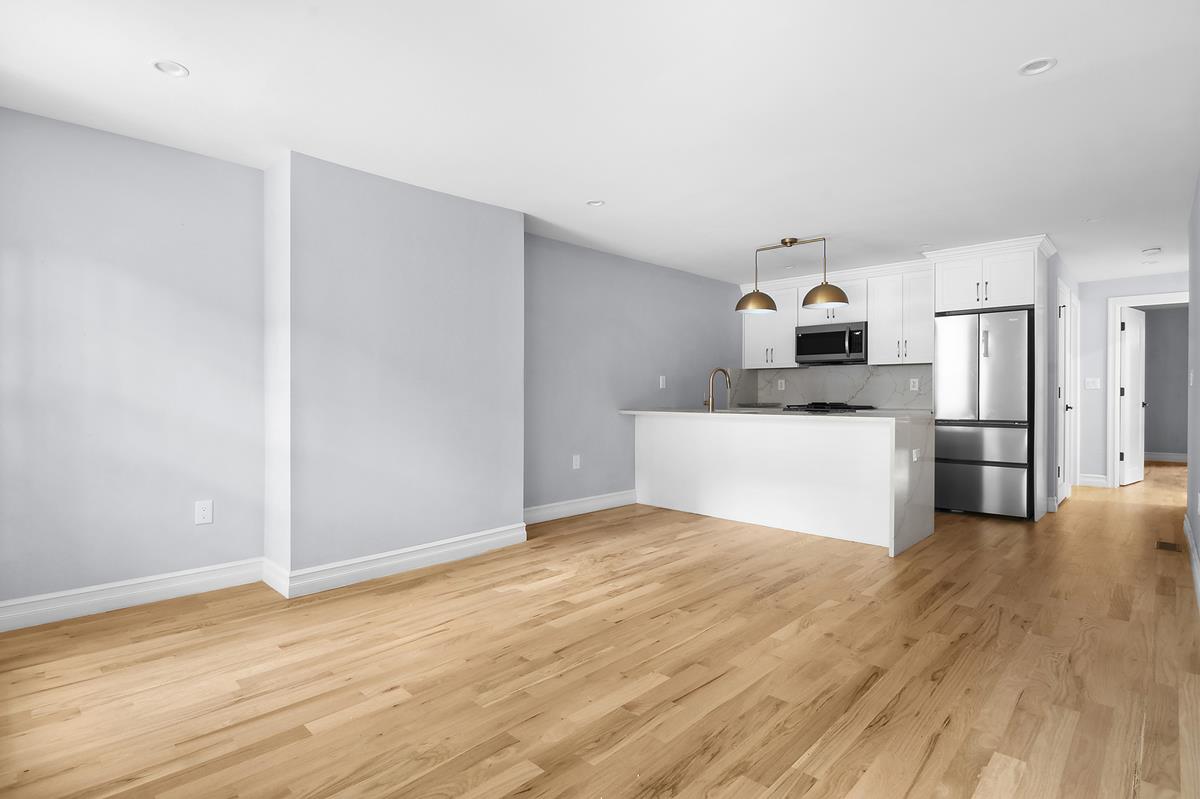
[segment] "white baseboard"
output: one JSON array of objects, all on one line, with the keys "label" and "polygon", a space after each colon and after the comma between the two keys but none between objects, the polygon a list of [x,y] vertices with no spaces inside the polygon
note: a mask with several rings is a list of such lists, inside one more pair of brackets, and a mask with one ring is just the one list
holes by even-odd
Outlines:
[{"label": "white baseboard", "polygon": [[542,522],[636,503],[636,491],[631,489],[627,490],[525,508],[524,517],[527,524]]},{"label": "white baseboard", "polygon": [[256,582],[262,578],[263,569],[261,557],[245,560],[97,585],[64,591],[18,598],[0,602],[0,632],[154,602],[192,594]]},{"label": "white baseboard", "polygon": [[1184,521],[1184,530],[1188,548],[1194,589],[1198,608],[1200,608],[1200,546],[1195,537],[1190,520],[1190,514],[1186,514]]},{"label": "white baseboard", "polygon": [[1108,479],[1107,475],[1101,474],[1093,474],[1081,473],[1079,476],[1079,485],[1104,488],[1109,487]]},{"label": "white baseboard", "polygon": [[1182,462],[1186,463],[1187,459],[1187,453],[1159,452],[1145,452],[1144,455],[1145,460],[1149,461]]},{"label": "white baseboard", "polygon": [[289,571],[277,563],[265,557],[262,560],[262,573],[261,578],[262,582],[286,598],[288,594],[290,577]]},{"label": "white baseboard", "polygon": [[524,542],[526,538],[525,524],[514,524],[387,552],[285,572],[275,564],[269,580],[266,567],[263,571],[263,581],[287,598],[293,598],[415,569],[465,558],[498,548]]}]

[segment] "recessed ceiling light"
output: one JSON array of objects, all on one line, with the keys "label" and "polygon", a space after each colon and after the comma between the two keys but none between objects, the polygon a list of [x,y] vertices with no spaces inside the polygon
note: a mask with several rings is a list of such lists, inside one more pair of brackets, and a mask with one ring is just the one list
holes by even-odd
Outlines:
[{"label": "recessed ceiling light", "polygon": [[1049,57],[1043,57],[1030,60],[1019,67],[1018,73],[1023,76],[1031,76],[1044,73],[1055,67],[1059,61],[1055,58]]},{"label": "recessed ceiling light", "polygon": [[586,204],[592,207],[600,207],[606,204],[604,200],[589,200]]},{"label": "recessed ceiling light", "polygon": [[190,73],[189,69],[180,63],[168,60],[154,62],[154,67],[159,71],[173,78],[186,78]]},{"label": "recessed ceiling light", "polygon": [[1091,224],[1100,221],[1100,217],[1086,217],[1081,220],[1085,223]]},{"label": "recessed ceiling light", "polygon": [[1152,247],[1141,250],[1141,255],[1149,257],[1155,256],[1161,254],[1163,248],[1159,247]]}]

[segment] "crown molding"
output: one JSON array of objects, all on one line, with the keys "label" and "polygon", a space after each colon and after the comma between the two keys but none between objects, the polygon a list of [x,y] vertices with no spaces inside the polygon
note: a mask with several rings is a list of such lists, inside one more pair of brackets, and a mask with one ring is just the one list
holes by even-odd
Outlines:
[{"label": "crown molding", "polygon": [[1058,252],[1057,248],[1046,233],[1038,235],[1002,240],[958,247],[927,251],[922,254],[931,261],[950,260],[959,258],[992,254],[1022,249],[1036,249],[1045,257],[1049,258]]},{"label": "crown molding", "polygon": [[[919,269],[931,269],[932,263],[924,258],[913,260],[839,270],[827,272],[829,281],[836,284],[840,280],[850,280],[898,274]],[[814,273],[759,281],[758,285],[760,289],[769,288],[784,288],[799,287],[810,288],[820,283],[821,273]],[[744,293],[753,288],[753,281],[739,285]]]}]

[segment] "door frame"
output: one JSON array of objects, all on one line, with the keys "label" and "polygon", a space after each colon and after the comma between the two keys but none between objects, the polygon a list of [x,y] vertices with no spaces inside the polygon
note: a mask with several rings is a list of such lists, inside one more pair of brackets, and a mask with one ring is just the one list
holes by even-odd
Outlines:
[{"label": "door frame", "polygon": [[[1054,402],[1056,440],[1053,444],[1055,455],[1055,469],[1061,468],[1061,480],[1056,476],[1051,510],[1056,510],[1059,504],[1071,497],[1073,486],[1077,483],[1075,465],[1077,458],[1072,455],[1077,449],[1075,430],[1080,413],[1073,390],[1077,371],[1076,307],[1077,299],[1067,284],[1060,278],[1057,282],[1057,312],[1054,320],[1056,336],[1055,371],[1053,378],[1052,398]],[[1063,445],[1060,463],[1057,447],[1057,436],[1062,436]],[[1060,362],[1057,351],[1061,348],[1063,356]],[[1072,410],[1070,417],[1065,411],[1068,405]],[[1058,379],[1060,369],[1063,377],[1061,384]],[[1061,385],[1062,397],[1057,395]]]},{"label": "door frame", "polygon": [[1152,306],[1189,303],[1189,291],[1109,297],[1107,301],[1107,387],[1106,420],[1107,424],[1106,447],[1106,483],[1109,488],[1119,488],[1119,410],[1120,404],[1119,389],[1120,385],[1119,328],[1120,310],[1125,307]]}]

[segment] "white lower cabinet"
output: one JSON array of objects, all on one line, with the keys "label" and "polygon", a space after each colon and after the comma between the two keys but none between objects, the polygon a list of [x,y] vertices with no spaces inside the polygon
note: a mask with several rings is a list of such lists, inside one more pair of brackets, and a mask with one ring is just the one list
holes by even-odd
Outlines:
[{"label": "white lower cabinet", "polygon": [[778,310],[774,313],[758,314],[744,314],[743,319],[743,368],[795,368],[795,328],[797,324],[798,288],[783,288],[765,291],[775,302]]},{"label": "white lower cabinet", "polygon": [[874,365],[909,363],[931,363],[933,358],[934,296],[933,270],[921,269],[898,274],[869,278],[868,283],[868,363]]}]

